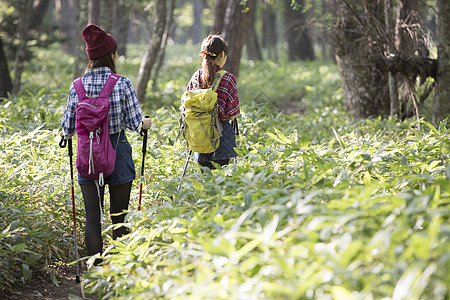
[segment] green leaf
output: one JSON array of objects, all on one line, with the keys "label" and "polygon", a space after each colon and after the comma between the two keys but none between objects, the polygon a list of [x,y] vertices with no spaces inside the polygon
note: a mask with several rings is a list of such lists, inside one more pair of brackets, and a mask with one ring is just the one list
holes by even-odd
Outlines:
[{"label": "green leaf", "polygon": [[331,289],[331,293],[333,297],[334,300],[356,300],[356,299],[352,294],[352,293],[348,291],[345,287],[339,286],[333,286]]},{"label": "green leaf", "polygon": [[25,283],[27,281],[31,280],[32,276],[32,273],[29,266],[26,264],[22,264],[23,277],[22,278],[23,283]]},{"label": "green leaf", "polygon": [[301,143],[300,144],[303,149],[304,149],[308,148],[310,141],[309,136],[305,135],[303,135],[301,139]]},{"label": "green leaf", "polygon": [[30,266],[32,266],[38,261],[42,258],[42,254],[33,253],[31,254],[25,259],[25,263]]},{"label": "green leaf", "polygon": [[198,191],[202,192],[204,191],[204,187],[201,183],[197,181],[193,181],[192,184],[192,185],[194,188],[195,189]]},{"label": "green leaf", "polygon": [[267,131],[267,135],[276,141],[282,144],[290,144],[292,143],[290,139],[284,134],[279,130],[276,128],[274,128],[275,134],[268,132]]},{"label": "green leaf", "polygon": [[345,143],[341,137],[339,135],[335,129],[336,128],[332,128],[334,134],[336,139],[339,143],[342,148],[346,149],[347,147]]},{"label": "green leaf", "polygon": [[420,123],[425,125],[429,128],[435,133],[438,133],[438,130],[430,123],[426,121],[422,120],[421,119]]},{"label": "green leaf", "polygon": [[206,241],[204,241],[201,243],[205,250],[210,253],[214,255],[218,255],[228,257],[230,257],[235,250],[234,246],[226,239],[220,236],[215,238],[210,242]]},{"label": "green leaf", "polygon": [[18,244],[13,247],[13,251],[17,252],[24,251],[22,250],[27,249],[27,245],[23,243],[19,243],[21,244]]}]

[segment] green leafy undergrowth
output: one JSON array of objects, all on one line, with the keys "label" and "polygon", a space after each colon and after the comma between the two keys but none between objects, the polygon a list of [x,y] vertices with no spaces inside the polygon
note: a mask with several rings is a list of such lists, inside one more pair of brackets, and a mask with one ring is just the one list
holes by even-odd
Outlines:
[{"label": "green leafy undergrowth", "polygon": [[29,132],[25,132],[18,129],[13,133],[8,131],[9,127],[2,122],[0,126],[3,132],[0,141],[0,171],[2,175],[2,181],[0,188],[0,289],[7,288],[14,284],[17,280],[24,282],[31,279],[33,270],[41,270],[57,262],[68,262],[73,260],[73,237],[71,233],[71,202],[69,196],[70,188],[64,174],[68,174],[68,164],[63,163],[63,158],[59,152],[55,138],[56,132],[45,130],[40,126]]},{"label": "green leafy undergrowth", "polygon": [[[105,265],[91,269],[85,274],[83,283],[89,293],[97,293],[100,298],[141,299],[158,298],[179,299],[445,299],[448,295],[450,258],[448,254],[449,243],[450,165],[449,154],[450,136],[444,124],[438,129],[423,121],[420,132],[413,122],[398,123],[392,120],[373,120],[335,123],[336,128],[301,136],[302,125],[293,127],[288,133],[279,124],[289,123],[294,116],[268,115],[254,108],[244,107],[238,161],[220,170],[200,172],[197,166],[191,166],[179,192],[176,189],[183,162],[180,153],[182,149],[169,146],[153,152],[150,173],[157,169],[153,184],[147,188],[154,201],[141,212],[131,212],[128,217],[131,234],[111,243],[104,253]],[[244,121],[261,114],[265,116],[261,126],[252,126]],[[165,138],[173,140],[174,131]],[[163,179],[164,167],[168,172]],[[171,113],[165,110],[164,117]]]},{"label": "green leafy undergrowth", "polygon": [[[103,266],[93,267],[83,274],[83,285],[87,292],[97,294],[99,298],[142,299],[447,299],[449,294],[449,268],[450,137],[445,122],[438,129],[424,121],[387,119],[352,120],[343,109],[337,80],[332,67],[317,70],[317,64],[301,65],[301,75],[289,66],[273,66],[270,81],[262,77],[264,65],[244,63],[241,98],[240,135],[237,141],[238,160],[223,169],[203,172],[191,161],[179,191],[180,177],[186,158],[184,144],[173,145],[177,134],[179,112],[172,106],[174,97],[168,98],[166,107],[151,104],[152,110],[144,110],[153,120],[145,163],[144,190],[141,211],[137,211],[139,183],[136,179],[132,192],[127,224],[132,233],[116,241],[111,241],[109,217],[104,222],[105,249]],[[59,125],[67,90],[42,90],[27,92],[0,104],[0,170],[2,177],[0,188],[0,289],[7,289],[19,282],[30,280],[34,271],[60,263],[69,263],[75,260],[69,170],[68,150],[58,148]],[[80,190],[75,183],[78,247],[84,263],[85,250],[83,241],[84,213]],[[160,80],[155,97],[176,96],[181,79],[169,72],[163,73],[177,81]],[[300,100],[306,109],[289,115],[278,112],[278,100],[290,97]],[[138,134],[129,133],[137,173],[140,173],[142,139]],[[252,98],[258,79],[275,84],[259,85],[262,97]],[[286,74],[291,75],[284,85],[278,80]],[[175,69],[187,71],[187,67],[175,65]],[[30,88],[36,84],[29,78],[27,84]]]}]

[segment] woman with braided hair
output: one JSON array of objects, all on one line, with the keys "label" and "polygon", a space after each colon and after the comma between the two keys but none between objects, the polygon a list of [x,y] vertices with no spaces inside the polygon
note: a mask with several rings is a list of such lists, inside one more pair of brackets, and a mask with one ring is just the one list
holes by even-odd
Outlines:
[{"label": "woman with braided hair", "polygon": [[[204,166],[214,170],[213,161],[221,166],[227,165],[230,159],[238,156],[234,150],[236,146],[236,136],[232,125],[230,122],[234,121],[237,116],[240,112],[236,80],[235,76],[231,73],[227,72],[223,76],[218,84],[217,91],[218,115],[223,129],[219,147],[213,153],[195,153],[195,157],[200,166]],[[216,74],[223,66],[227,62],[228,46],[225,40],[220,35],[208,35],[203,41],[201,45],[201,50],[199,55],[203,57],[202,68],[196,71],[192,77],[186,89],[191,90],[196,88],[205,89],[210,88],[214,81]]]}]

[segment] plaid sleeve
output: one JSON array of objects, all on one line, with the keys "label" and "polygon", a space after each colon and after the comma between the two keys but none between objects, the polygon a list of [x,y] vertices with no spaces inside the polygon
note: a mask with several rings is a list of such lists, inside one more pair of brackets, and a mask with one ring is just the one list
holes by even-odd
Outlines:
[{"label": "plaid sleeve", "polygon": [[62,120],[62,126],[63,134],[67,139],[75,134],[75,127],[76,113],[75,108],[78,101],[78,97],[75,91],[75,89],[72,82],[70,87],[67,102],[66,108],[63,115]]},{"label": "plaid sleeve", "polygon": [[219,86],[217,90],[218,97],[218,101],[219,105],[218,104],[219,116],[220,120],[225,121],[232,117],[237,115],[240,113],[239,100],[237,92],[237,86],[236,79],[234,75],[230,73],[226,73],[222,78],[220,82]]},{"label": "plaid sleeve", "polygon": [[123,80],[124,90],[124,98],[122,98],[122,104],[125,123],[127,128],[133,131],[138,131],[141,122],[143,118],[143,116],[135,90],[131,81],[126,77],[121,77],[121,80]]}]

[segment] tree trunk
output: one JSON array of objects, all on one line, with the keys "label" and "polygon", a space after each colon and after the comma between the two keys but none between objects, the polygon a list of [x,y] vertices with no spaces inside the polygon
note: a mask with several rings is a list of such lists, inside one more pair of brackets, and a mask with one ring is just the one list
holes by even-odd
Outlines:
[{"label": "tree trunk", "polygon": [[[387,116],[390,111],[390,106],[388,88],[388,77],[386,73],[381,72],[375,68],[374,63],[380,54],[375,41],[368,38],[365,34],[368,34],[368,29],[358,16],[364,13],[357,10],[357,6],[350,7],[348,2],[341,3],[338,12],[338,17],[333,39],[336,50],[339,73],[341,78],[344,101],[346,108],[353,113],[356,118],[365,118],[371,116]],[[383,7],[377,7],[374,2],[370,8],[372,16],[380,18],[380,10],[383,11]],[[381,18],[380,23],[384,24],[384,18]]]},{"label": "tree trunk", "polygon": [[[329,34],[333,32],[333,30],[327,32],[328,36],[328,41],[330,45],[330,50],[329,55],[330,59],[334,62],[336,62],[336,50],[334,46],[332,40],[333,40],[332,33],[331,35]],[[339,0],[328,0],[329,2],[329,11],[331,15],[333,18],[337,18],[338,5],[338,1],[341,1]]]},{"label": "tree trunk", "polygon": [[276,47],[277,42],[276,23],[276,16],[273,5],[269,3],[264,3],[262,11],[262,46],[268,50],[268,58],[272,60],[277,61],[278,59],[278,55]]},{"label": "tree trunk", "polygon": [[[228,58],[226,63],[224,69],[232,73],[237,77],[239,72],[240,61],[242,53],[242,49],[246,39],[250,18],[250,14],[245,9],[251,7],[254,0],[247,0],[245,5],[241,5],[241,0],[231,0],[227,2],[226,13],[223,22],[223,26],[221,34],[228,43]],[[221,1],[215,1],[221,5],[215,7],[215,11],[219,9],[223,9]],[[214,28],[220,28],[216,23],[220,24],[222,20],[215,20]],[[219,13],[215,13],[215,16],[220,14]]]},{"label": "tree trunk", "polygon": [[246,42],[247,50],[247,55],[249,60],[259,61],[262,60],[262,55],[260,47],[260,44],[258,40],[258,35],[256,30],[255,27],[256,5],[257,1],[253,1],[252,3],[252,7],[249,7],[250,19],[249,23],[250,22],[248,30],[249,30],[248,34],[248,38]]},{"label": "tree trunk", "polygon": [[294,61],[298,59],[303,60],[314,60],[315,58],[312,40],[310,36],[309,29],[306,23],[306,15],[303,11],[304,7],[304,0],[296,0],[296,2],[299,7],[294,9],[291,5],[292,1],[290,0],[284,0],[285,8],[286,36],[288,44],[288,55],[290,60]]},{"label": "tree trunk", "polygon": [[62,42],[61,43],[62,49],[68,53],[74,56],[76,55],[76,45],[75,40],[77,35],[76,30],[76,6],[73,0],[55,0],[55,6],[59,25],[58,28],[58,35]]},{"label": "tree trunk", "polygon": [[27,59],[26,55],[28,48],[30,30],[37,30],[43,20],[49,6],[51,0],[41,0],[37,2],[29,1],[20,1],[16,2],[16,6],[19,16],[19,20],[17,33],[18,45],[15,55],[14,66],[14,78],[13,82],[12,93],[15,94],[20,90],[21,84],[21,77],[24,69],[24,65]]},{"label": "tree trunk", "polygon": [[116,38],[118,45],[118,51],[120,56],[126,56],[126,49],[128,42],[128,38],[130,18],[130,8],[126,5],[125,1],[119,1],[115,3],[115,19],[116,23],[114,37]]},{"label": "tree trunk", "polygon": [[29,21],[31,20],[32,10],[32,1],[18,1],[15,8],[18,12],[19,17],[19,21],[17,27],[17,32],[16,36],[18,41],[17,49],[15,55],[13,72],[14,76],[13,83],[12,93],[15,94],[20,90],[21,77],[24,67],[25,58],[27,45],[28,41],[28,33]]},{"label": "tree trunk", "polygon": [[85,43],[82,37],[82,31],[88,24],[88,0],[78,0],[77,21],[77,33],[75,42],[76,46],[76,53],[74,74],[74,78],[77,78],[83,75],[82,73],[86,66],[88,60],[85,48]]},{"label": "tree trunk", "polygon": [[438,43],[438,58],[439,62],[438,67],[438,78],[436,82],[436,92],[433,104],[433,123],[437,126],[440,122],[446,118],[450,118],[450,2],[446,0],[437,0],[436,6],[437,8],[437,27],[438,37],[437,35]]},{"label": "tree trunk", "polygon": [[101,26],[100,21],[101,5],[101,1],[99,0],[89,0],[88,9],[88,23],[91,24],[95,24]]},{"label": "tree trunk", "polygon": [[[397,116],[399,111],[398,89],[397,80],[393,73],[389,70],[388,75],[389,92],[390,106],[390,116]],[[393,5],[391,0],[384,0],[384,6],[385,22],[386,30],[390,40],[394,37],[390,34],[393,30],[392,9]],[[396,49],[389,44],[388,43],[387,50],[389,55],[394,53]]]},{"label": "tree trunk", "polygon": [[100,17],[100,21],[101,27],[107,31],[107,32],[111,32],[113,24],[114,2],[113,0],[102,0],[101,2]]},{"label": "tree trunk", "polygon": [[[414,52],[418,42],[411,37],[409,29],[407,25],[419,23],[416,16],[417,12],[417,0],[399,0],[398,2],[395,32],[395,48],[399,56],[406,57],[410,57],[414,56]],[[413,95],[415,95],[416,76],[408,76],[408,74],[399,73],[396,78],[401,87],[400,104],[398,111],[399,117],[402,119],[408,117],[408,103],[416,101]]]},{"label": "tree trunk", "polygon": [[152,75],[153,81],[152,86],[153,90],[157,85],[157,81],[159,73],[160,70],[163,64],[165,55],[165,51],[170,34],[172,31],[174,15],[175,4],[176,0],[171,0],[171,5],[169,9],[169,14],[167,18],[164,34],[162,39],[160,51],[159,51],[157,59],[155,72],[153,72],[153,77]]},{"label": "tree trunk", "polygon": [[33,8],[33,12],[31,21],[28,29],[32,29],[36,30],[42,23],[45,16],[46,15],[51,1],[49,0],[38,0],[40,1],[35,1]]},{"label": "tree trunk", "polygon": [[142,59],[137,80],[137,97],[141,103],[145,103],[145,96],[148,82],[151,76],[152,69],[156,61],[158,54],[160,50],[165,27],[166,19],[166,0],[156,0],[156,5],[154,21],[152,38]]},{"label": "tree trunk", "polygon": [[221,33],[224,31],[225,23],[225,17],[227,10],[228,4],[228,0],[215,0],[214,15],[214,24],[212,34]]},{"label": "tree trunk", "polygon": [[0,101],[2,97],[3,98],[7,97],[8,95],[12,90],[12,83],[10,75],[6,57],[4,51],[3,43],[1,37],[0,38]]},{"label": "tree trunk", "polygon": [[193,6],[193,21],[191,37],[192,37],[192,42],[195,44],[201,43],[203,38],[202,33],[202,17],[203,5],[202,0],[195,0]]}]

